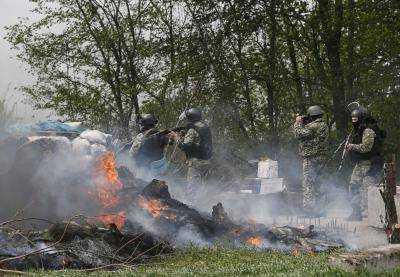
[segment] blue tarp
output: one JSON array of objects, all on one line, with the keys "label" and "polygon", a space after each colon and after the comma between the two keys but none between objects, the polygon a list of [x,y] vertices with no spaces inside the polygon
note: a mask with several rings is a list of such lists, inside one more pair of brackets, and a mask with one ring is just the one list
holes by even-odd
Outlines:
[{"label": "blue tarp", "polygon": [[33,126],[33,130],[36,131],[41,132],[39,131],[45,132],[49,131],[56,132],[61,132],[59,133],[65,132],[72,133],[70,132],[76,133],[80,133],[84,131],[85,129],[81,127],[76,127],[69,125],[68,124],[56,121],[43,121],[45,122],[40,122]]},{"label": "blue tarp", "polygon": [[14,124],[7,127],[5,131],[9,136],[9,134],[18,135],[26,135],[32,132],[32,126],[31,124],[27,124],[17,123],[18,124]]},{"label": "blue tarp", "polygon": [[33,132],[47,132],[70,133],[75,133],[79,134],[83,132],[86,128],[79,127],[56,121],[45,121],[34,124],[25,124],[17,123],[19,124],[14,124],[6,128],[5,133],[9,135],[11,134],[14,135],[18,134],[19,135],[28,135]]}]

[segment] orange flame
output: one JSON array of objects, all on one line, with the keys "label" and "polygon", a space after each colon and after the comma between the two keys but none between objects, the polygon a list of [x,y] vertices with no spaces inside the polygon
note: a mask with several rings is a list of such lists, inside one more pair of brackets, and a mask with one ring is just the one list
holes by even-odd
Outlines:
[{"label": "orange flame", "polygon": [[150,199],[148,200],[141,196],[140,196],[138,200],[138,205],[142,208],[148,211],[154,218],[158,218],[162,216],[166,218],[171,220],[175,220],[177,217],[177,215],[173,213],[168,211],[168,207],[167,205],[163,205],[159,200],[155,199]]},{"label": "orange flame", "polygon": [[254,246],[259,247],[261,246],[263,239],[259,236],[254,236],[256,237],[251,237],[246,240],[246,244],[247,243]]},{"label": "orange flame", "polygon": [[[115,158],[112,152],[107,152],[101,156],[95,161],[93,169],[92,178],[95,188],[88,193],[101,205],[103,210],[116,207],[120,203],[120,198],[117,194],[123,187],[123,185],[119,179],[117,170],[116,169],[116,163]],[[100,221],[107,225],[114,223],[119,228],[123,227],[126,219],[125,212],[121,212],[116,215],[104,215],[97,217]]]},{"label": "orange flame", "polygon": [[116,164],[114,156],[111,152],[107,152],[107,153],[99,157],[94,166],[93,178],[95,185],[95,191],[91,192],[97,199],[103,208],[110,208],[114,207],[118,204],[120,200],[116,193],[124,187],[118,178],[118,174],[116,170]]},{"label": "orange flame", "polygon": [[126,213],[123,211],[117,214],[103,215],[97,217],[97,219],[106,225],[109,225],[113,223],[117,226],[118,229],[120,229],[124,226],[126,219]]}]

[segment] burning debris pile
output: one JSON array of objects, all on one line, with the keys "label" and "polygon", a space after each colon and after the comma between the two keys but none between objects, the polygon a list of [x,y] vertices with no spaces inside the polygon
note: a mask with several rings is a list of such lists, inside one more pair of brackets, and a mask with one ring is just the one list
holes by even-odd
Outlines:
[{"label": "burning debris pile", "polygon": [[[92,216],[76,215],[65,221],[55,217],[48,219],[32,218],[22,219],[19,214],[12,220],[0,224],[0,268],[23,270],[34,268],[54,269],[75,268],[79,269],[118,266],[131,266],[152,256],[170,252],[175,248],[191,242],[198,243],[204,246],[209,246],[217,242],[236,247],[252,247],[262,249],[275,249],[290,252],[294,251],[315,252],[326,251],[343,246],[333,241],[328,241],[311,226],[304,228],[267,226],[253,222],[236,222],[230,218],[221,203],[214,206],[211,215],[206,215],[171,197],[166,182],[153,180],[149,185],[138,179],[125,167],[117,167],[114,156],[110,151],[96,157],[90,164],[89,175],[86,166],[82,168],[84,177],[74,176],[73,181],[69,180],[64,194],[72,191],[86,201],[85,205],[90,208],[81,210],[82,214],[96,214]],[[19,223],[31,220],[50,221],[50,227],[33,230],[21,227]],[[52,209],[54,203],[48,202],[48,209]]]}]

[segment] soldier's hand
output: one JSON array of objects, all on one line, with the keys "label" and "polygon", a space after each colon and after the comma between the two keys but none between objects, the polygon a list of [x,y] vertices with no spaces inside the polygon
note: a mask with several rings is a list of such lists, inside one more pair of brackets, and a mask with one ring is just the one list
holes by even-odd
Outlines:
[{"label": "soldier's hand", "polygon": [[295,121],[297,122],[295,123],[299,123],[302,124],[303,122],[303,117],[299,115],[297,116]]},{"label": "soldier's hand", "polygon": [[350,151],[353,150],[353,144],[347,144],[346,146],[346,150]]},{"label": "soldier's hand", "polygon": [[179,140],[180,137],[179,134],[173,131],[171,132],[167,135],[168,138],[175,141]]}]

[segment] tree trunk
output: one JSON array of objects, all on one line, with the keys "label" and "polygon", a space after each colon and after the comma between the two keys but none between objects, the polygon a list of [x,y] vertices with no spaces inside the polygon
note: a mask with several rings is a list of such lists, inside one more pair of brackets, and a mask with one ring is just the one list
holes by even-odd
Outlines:
[{"label": "tree trunk", "polygon": [[333,106],[333,114],[337,129],[340,135],[345,136],[347,125],[346,101],[346,97],[344,85],[344,80],[342,66],[340,57],[341,37],[342,36],[343,6],[342,0],[335,0],[333,10],[333,15],[330,15],[331,7],[329,0],[318,0],[319,5],[318,10],[319,19],[322,26],[322,34],[327,54],[331,78],[331,90]]},{"label": "tree trunk", "polygon": [[[295,82],[297,98],[298,98],[298,112],[304,114],[306,110],[304,99],[302,86],[301,79],[299,72],[297,59],[294,46],[293,39],[290,33],[288,34],[287,35],[287,40],[289,55],[289,57],[292,69],[293,78]],[[287,30],[288,33],[291,30]]]},{"label": "tree trunk", "polygon": [[358,96],[357,90],[355,89],[354,84],[356,74],[354,64],[355,56],[354,58],[355,52],[354,46],[355,42],[354,40],[355,32],[354,20],[355,16],[355,0],[348,0],[348,12],[349,16],[348,20],[349,24],[348,29],[348,41],[347,58],[348,62],[347,67],[348,71],[347,76],[347,84],[348,96],[349,102],[356,101]]},{"label": "tree trunk", "polygon": [[[268,9],[268,15],[270,20],[269,33],[269,42],[270,42],[268,55],[267,60],[269,64],[268,71],[266,86],[267,88],[267,110],[268,120],[270,132],[270,142],[273,149],[272,154],[274,159],[276,159],[279,140],[277,132],[275,116],[275,90],[274,83],[276,64],[276,56],[277,48],[276,50],[277,31],[276,8],[276,0],[271,0]],[[267,5],[266,0],[265,3]]]}]

